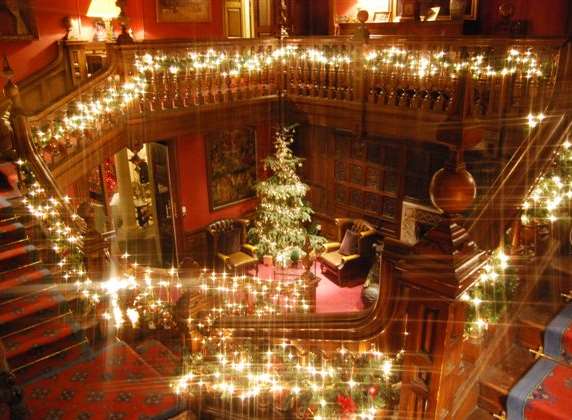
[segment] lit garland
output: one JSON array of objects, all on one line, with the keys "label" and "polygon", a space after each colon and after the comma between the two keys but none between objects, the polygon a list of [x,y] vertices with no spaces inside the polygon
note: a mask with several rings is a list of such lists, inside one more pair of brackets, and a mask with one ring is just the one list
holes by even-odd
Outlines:
[{"label": "lit garland", "polygon": [[[89,299],[91,295],[92,281],[88,278],[84,263],[84,256],[81,246],[83,239],[81,234],[75,231],[67,224],[62,202],[55,198],[48,195],[45,189],[41,187],[28,163],[18,159],[17,166],[20,176],[20,188],[25,196],[23,203],[31,216],[38,220],[47,235],[46,239],[56,257],[55,265],[59,268],[62,278],[66,284],[74,285],[83,298]],[[66,204],[69,203],[69,198],[65,196]],[[77,218],[78,216],[72,213],[71,218]]]},{"label": "lit garland", "polygon": [[342,347],[332,354],[321,352],[304,351],[288,341],[273,345],[238,345],[223,338],[209,343],[201,353],[190,356],[185,364],[184,373],[173,385],[175,392],[201,398],[218,398],[228,402],[236,401],[243,408],[255,404],[251,409],[262,411],[269,409],[281,414],[287,414],[316,419],[350,417],[374,419],[380,410],[394,408],[399,398],[399,376],[395,372],[402,355],[401,351],[394,359],[372,347],[369,351],[356,353]]},{"label": "lit garland", "polygon": [[[112,322],[112,326],[118,330],[128,324],[133,328],[142,328],[151,330],[158,329],[171,329],[176,326],[174,314],[174,302],[182,288],[182,283],[179,278],[177,270],[173,268],[169,270],[167,274],[163,273],[159,274],[148,268],[141,270],[135,262],[120,275],[114,276],[103,282],[94,285],[92,300],[94,304],[98,304],[103,296],[108,306],[102,315],[103,319]],[[129,254],[124,254],[123,259],[127,259]],[[173,289],[177,294],[173,296]]]},{"label": "lit garland", "polygon": [[555,155],[554,160],[544,175],[539,178],[532,189],[528,197],[523,203],[521,220],[524,225],[549,223],[558,220],[558,212],[563,208],[569,206],[572,198],[572,145],[569,141],[565,141]]},{"label": "lit garland", "polygon": [[[318,48],[307,48],[291,45],[276,49],[249,50],[243,53],[230,53],[213,49],[202,51],[189,51],[183,54],[169,54],[160,51],[136,55],[133,61],[135,72],[125,83],[120,83],[119,75],[109,77],[106,86],[88,93],[91,99],[78,101],[71,105],[64,116],[43,127],[36,127],[33,131],[33,141],[40,150],[59,152],[63,154],[70,145],[89,135],[90,130],[99,131],[117,125],[117,118],[122,118],[129,106],[137,100],[144,100],[148,85],[154,83],[153,74],[169,75],[174,80],[183,75],[188,76],[208,73],[216,79],[238,78],[245,74],[259,73],[272,70],[277,65],[285,66],[292,71],[303,68],[306,62],[337,69],[343,66],[348,72],[356,57],[351,53],[341,53],[330,47]],[[513,75],[530,79],[544,79],[553,71],[551,61],[542,61],[537,53],[530,49],[509,49],[503,60],[483,53],[476,53],[466,58],[457,58],[455,52],[441,51],[435,52],[394,47],[369,50],[364,53],[365,68],[377,75],[389,72],[410,75],[421,78],[438,75],[444,79],[455,79],[468,70],[476,78]]]},{"label": "lit garland", "polygon": [[209,274],[204,269],[199,276],[199,291],[209,303],[208,312],[204,318],[188,325],[203,330],[212,326],[216,320],[228,316],[254,316],[258,317],[279,315],[286,313],[306,313],[312,308],[307,298],[310,288],[315,286],[309,285],[299,277],[289,280],[275,279],[264,279],[256,277],[242,275],[238,276],[232,276],[225,273],[219,274],[213,272]]},{"label": "lit garland", "polygon": [[129,81],[121,85],[118,75],[108,78],[106,87],[96,92],[91,92],[92,99],[74,102],[67,111],[66,115],[44,128],[38,128],[33,131],[33,142],[40,150],[61,148],[62,144],[66,147],[73,136],[78,142],[85,134],[86,130],[100,130],[105,127],[114,125],[114,118],[121,116],[123,111],[136,99],[144,93],[146,85],[145,80],[136,75],[131,77]]},{"label": "lit garland", "polygon": [[433,53],[425,51],[413,51],[395,47],[379,50],[374,50],[367,53],[365,58],[371,71],[383,72],[389,70],[404,72],[409,72],[412,76],[422,77],[439,75],[445,78],[458,78],[462,72],[469,71],[474,78],[513,75],[520,75],[528,79],[542,77],[547,73],[542,70],[542,66],[547,67],[547,63],[541,64],[538,56],[530,49],[522,51],[512,48],[508,51],[504,60],[499,63],[495,62],[495,57],[488,57],[482,53],[474,55],[465,59],[454,59],[446,50]]},{"label": "lit garland", "polygon": [[460,297],[462,300],[468,303],[469,308],[465,322],[465,332],[470,336],[480,336],[486,331],[489,325],[496,323],[505,312],[508,306],[507,302],[510,302],[515,295],[518,285],[519,279],[514,267],[510,266],[510,257],[506,255],[502,249],[498,249],[492,253],[487,262],[479,274],[476,283]]}]

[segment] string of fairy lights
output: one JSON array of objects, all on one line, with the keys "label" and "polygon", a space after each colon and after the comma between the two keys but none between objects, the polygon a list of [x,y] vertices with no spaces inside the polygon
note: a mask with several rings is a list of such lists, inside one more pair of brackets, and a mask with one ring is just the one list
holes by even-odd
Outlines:
[{"label": "string of fairy lights", "polygon": [[[51,117],[51,121],[44,126],[40,125],[33,130],[33,141],[41,151],[65,153],[67,148],[83,140],[92,131],[101,131],[117,125],[136,101],[146,101],[146,95],[154,85],[154,75],[166,75],[175,79],[182,76],[196,78],[208,73],[216,78],[239,78],[245,74],[259,74],[283,66],[289,72],[295,72],[314,64],[324,67],[351,72],[350,65],[356,61],[356,57],[349,47],[336,47],[308,48],[295,45],[288,45],[272,50],[268,48],[258,52],[250,50],[234,53],[212,49],[174,54],[158,51],[136,55],[133,60],[134,74],[122,83],[119,75],[111,76],[102,84],[83,94],[81,100],[68,104],[63,115]],[[482,52],[470,52],[464,58],[455,50],[429,51],[392,46],[387,48],[370,48],[363,54],[364,68],[379,77],[385,75],[397,75],[421,79],[437,75],[445,79],[457,79],[467,71],[476,79],[509,76],[531,80],[549,79],[554,70],[554,60],[543,60],[539,53],[530,48],[509,48],[504,58],[499,58],[497,54]]]},{"label": "string of fairy lights", "polygon": [[[343,347],[332,353],[302,349],[298,344],[289,341],[257,343],[234,339],[229,331],[217,329],[215,320],[230,316],[272,316],[293,312],[305,313],[311,309],[307,284],[299,279],[285,281],[202,271],[195,285],[183,285],[175,268],[166,273],[125,263],[121,272],[100,283],[88,279],[80,244],[83,238],[66,224],[61,202],[48,196],[25,162],[18,162],[26,190],[25,204],[31,214],[45,225],[64,280],[74,285],[86,301],[95,306],[105,302],[107,307],[100,315],[118,329],[126,327],[155,329],[175,327],[174,303],[183,291],[194,291],[205,296],[206,308],[197,319],[188,318],[188,326],[202,343],[202,351],[186,358],[183,375],[172,384],[176,392],[194,397],[207,395],[248,405],[266,399],[274,409],[311,415],[315,419],[353,415],[364,419],[375,418],[381,409],[392,407],[398,398],[399,366],[404,351],[393,356],[382,353],[374,347],[367,351],[355,352]],[[134,63],[136,73],[122,84],[117,76],[108,79],[105,87],[90,93],[91,99],[76,102],[61,119],[33,132],[33,140],[39,149],[53,148],[81,137],[86,130],[104,130],[135,101],[144,98],[149,84],[149,74],[162,72],[174,76],[184,73],[216,72],[223,77],[238,77],[244,73],[262,72],[276,65],[301,65],[305,62],[337,67],[351,64],[356,58],[351,54],[322,49],[287,46],[271,51],[228,54],[212,49],[173,56],[161,52],[136,56]],[[515,76],[530,79],[546,78],[552,70],[533,50],[510,49],[502,60],[480,53],[462,59],[446,51],[431,53],[392,47],[365,52],[365,67],[372,72],[382,74],[401,71],[418,78],[437,75],[453,79],[468,71],[474,78]],[[474,285],[461,298],[470,305],[465,329],[469,335],[482,334],[490,324],[497,321],[517,287],[518,277],[511,266],[509,256],[500,248],[493,252]],[[557,221],[559,211],[572,197],[572,152],[570,143],[565,142],[548,172],[540,178],[523,204],[522,222],[526,224]],[[543,121],[544,114],[529,114],[528,123],[532,129]]]},{"label": "string of fairy lights", "polygon": [[191,398],[215,397],[228,404],[233,404],[234,409],[245,414],[272,415],[266,411],[269,407],[277,414],[291,413],[298,418],[326,419],[354,416],[361,419],[378,419],[381,409],[390,409],[397,404],[399,397],[399,374],[398,369],[403,353],[392,356],[382,353],[374,346],[363,352],[353,352],[343,346],[330,353],[314,350],[304,350],[297,344],[287,340],[277,343],[248,345],[226,340],[218,340],[187,358],[184,368],[185,372],[173,385],[175,392]]},{"label": "string of fairy lights", "polygon": [[[67,212],[63,205],[69,203],[69,197],[64,197],[65,203],[50,195],[41,185],[36,178],[30,165],[22,160],[17,160],[17,166],[20,176],[20,188],[24,194],[22,202],[31,216],[39,222],[47,236],[47,241],[51,246],[52,255],[54,259],[53,263],[59,268],[62,280],[66,284],[75,286],[83,298],[89,299],[92,282],[88,277],[84,262],[84,254],[82,249],[83,235],[67,223]],[[77,214],[72,214],[71,218],[78,218]]]}]

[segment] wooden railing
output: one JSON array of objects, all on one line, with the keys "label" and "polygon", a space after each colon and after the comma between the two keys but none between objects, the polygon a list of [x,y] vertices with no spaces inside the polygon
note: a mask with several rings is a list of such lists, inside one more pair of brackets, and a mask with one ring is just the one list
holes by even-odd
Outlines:
[{"label": "wooden railing", "polygon": [[[313,39],[292,40],[285,46],[276,41],[217,44],[216,49],[230,55],[238,51],[251,57],[258,56],[260,65],[254,72],[208,67],[203,71],[187,66],[189,48],[200,55],[215,47],[206,45],[176,44],[172,45],[148,44],[118,47],[116,65],[70,96],[34,117],[16,116],[16,134],[20,150],[34,162],[35,170],[44,175],[42,181],[58,188],[49,172],[66,163],[66,157],[90,147],[90,143],[111,136],[119,139],[126,124],[180,112],[195,112],[202,107],[221,109],[236,101],[284,97],[295,103],[326,104],[357,112],[363,129],[369,114],[378,117],[390,107],[403,115],[439,114],[442,130],[462,135],[460,139],[434,138],[461,147],[464,124],[506,124],[513,120],[522,124],[530,112],[544,113],[547,118],[523,143],[479,209],[468,231],[487,247],[496,246],[506,224],[511,222],[531,180],[540,173],[555,145],[561,141],[569,128],[568,100],[564,94],[547,104],[554,90],[566,92],[570,83],[569,48],[560,49],[559,41],[477,40],[447,41],[402,39],[389,37],[363,44],[347,40]],[[485,255],[463,234],[467,255],[458,276],[452,274],[445,288],[439,269],[455,260],[452,255],[433,255],[430,250],[439,241],[429,238],[423,247],[412,248],[397,241],[387,240],[383,257],[381,294],[373,310],[350,315],[288,315],[278,318],[221,320],[218,326],[232,329],[237,337],[261,336],[311,340],[379,341],[387,351],[399,350],[405,325],[408,331],[400,413],[415,418],[446,418],[451,405],[438,389],[447,378],[451,355],[461,339],[465,307],[459,296],[474,280]],[[70,122],[63,131],[58,129],[58,121],[64,122],[66,109],[83,112],[74,102],[103,103],[109,88],[122,99],[108,112],[102,110],[94,120],[88,116]],[[542,68],[506,70],[506,61],[533,56]],[[406,49],[416,64],[410,67],[400,61],[384,62],[384,57]],[[55,135],[58,142],[70,143],[70,153],[58,155],[45,147]],[[484,53],[493,67],[479,70],[469,66]],[[164,65],[163,55],[172,57],[174,69]],[[495,233],[484,228],[494,221]],[[443,50],[452,63],[443,62]],[[460,66],[458,71],[447,70],[454,65]],[[453,232],[459,227],[443,226]],[[455,326],[446,330],[441,327],[445,324]],[[44,134],[32,135],[34,128]]]},{"label": "wooden railing", "polygon": [[[342,38],[321,38],[291,39],[286,42],[251,40],[209,43],[164,43],[148,42],[116,47],[109,52],[110,64],[106,71],[69,95],[30,118],[35,143],[52,169],[65,164],[66,159],[104,136],[109,142],[128,120],[135,134],[123,138],[137,137],[145,131],[138,128],[150,119],[157,120],[166,115],[221,109],[243,101],[265,101],[285,97],[304,113],[325,112],[325,119],[310,120],[316,123],[331,124],[344,113],[359,122],[356,131],[385,134],[384,127],[394,127],[389,133],[400,132],[391,121],[396,118],[423,119],[430,123],[425,132],[402,130],[415,138],[446,143],[456,146],[478,142],[483,134],[467,134],[467,128],[492,124],[500,118],[524,118],[531,112],[540,112],[554,89],[560,40],[425,39],[384,37],[365,43]],[[144,138],[136,141],[151,141],[155,138]],[[316,112],[317,104],[325,109]],[[385,122],[382,114],[392,118]]]}]

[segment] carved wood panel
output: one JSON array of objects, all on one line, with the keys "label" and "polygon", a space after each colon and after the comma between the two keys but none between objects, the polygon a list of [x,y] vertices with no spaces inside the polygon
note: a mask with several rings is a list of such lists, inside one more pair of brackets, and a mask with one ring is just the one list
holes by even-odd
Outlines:
[{"label": "carved wood panel", "polygon": [[429,182],[434,172],[442,166],[448,155],[448,151],[443,147],[421,145],[411,142],[369,137],[359,138],[349,132],[313,126],[303,126],[298,132],[297,143],[301,156],[305,158],[304,169],[305,180],[313,190],[321,190],[320,194],[311,194],[310,199],[314,210],[330,217],[361,217],[370,221],[387,235],[399,238],[402,213],[402,203],[405,198],[413,202],[427,203]]}]

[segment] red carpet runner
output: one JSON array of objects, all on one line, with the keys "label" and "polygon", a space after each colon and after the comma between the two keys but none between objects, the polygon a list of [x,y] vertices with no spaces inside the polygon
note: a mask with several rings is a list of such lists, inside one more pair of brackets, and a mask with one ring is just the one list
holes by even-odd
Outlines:
[{"label": "red carpet runner", "polygon": [[172,394],[169,385],[169,378],[164,378],[126,344],[118,342],[81,361],[69,364],[63,368],[32,381],[24,386],[25,400],[31,412],[31,418],[56,420],[75,419],[166,419],[180,412],[179,405],[176,396]]},{"label": "red carpet runner", "polygon": [[510,392],[507,404],[509,420],[527,419],[532,420],[558,419],[567,420],[572,419],[572,364],[572,314],[572,304],[569,304],[550,324],[545,333],[544,352],[559,362],[546,359],[539,360],[532,368],[517,384]]}]

